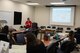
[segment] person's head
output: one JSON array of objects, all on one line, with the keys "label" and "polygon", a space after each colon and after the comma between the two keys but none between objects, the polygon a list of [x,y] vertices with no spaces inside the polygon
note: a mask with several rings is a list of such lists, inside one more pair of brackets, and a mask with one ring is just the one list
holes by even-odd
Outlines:
[{"label": "person's head", "polygon": [[53,31],[54,34],[58,33],[55,31],[57,30]]},{"label": "person's head", "polygon": [[69,34],[69,39],[72,41],[74,41],[74,31],[70,31]]},{"label": "person's head", "polygon": [[50,40],[48,35],[44,35],[43,40],[46,41]]},{"label": "person's head", "polygon": [[30,18],[27,18],[27,20],[30,20]]},{"label": "person's head", "polygon": [[8,34],[9,30],[9,28],[6,24],[2,29],[2,31],[0,32],[7,34]]},{"label": "person's head", "polygon": [[33,33],[29,32],[27,33],[25,34],[27,35],[25,35],[27,39],[27,44],[31,42],[36,42],[37,39]]}]

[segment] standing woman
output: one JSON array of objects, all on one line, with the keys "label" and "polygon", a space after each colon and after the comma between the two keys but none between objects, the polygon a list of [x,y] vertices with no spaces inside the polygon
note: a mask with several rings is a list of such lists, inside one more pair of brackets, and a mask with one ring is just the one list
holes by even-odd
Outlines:
[{"label": "standing woman", "polygon": [[25,23],[25,28],[31,28],[32,24],[32,23],[28,17],[27,20]]},{"label": "standing woman", "polygon": [[27,53],[46,53],[46,48],[43,43],[43,42],[37,39],[34,34],[29,32],[29,33],[26,34],[27,42]]}]

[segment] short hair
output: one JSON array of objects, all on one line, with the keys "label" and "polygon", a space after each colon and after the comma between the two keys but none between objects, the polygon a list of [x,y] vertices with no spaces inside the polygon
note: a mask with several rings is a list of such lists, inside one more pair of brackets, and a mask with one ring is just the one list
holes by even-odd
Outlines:
[{"label": "short hair", "polygon": [[69,33],[69,36],[73,36],[74,35],[74,31],[71,30]]},{"label": "short hair", "polygon": [[30,20],[30,18],[27,18],[27,20]]},{"label": "short hair", "polygon": [[8,34],[9,30],[9,28],[6,24],[2,29],[1,33],[3,33]]},{"label": "short hair", "polygon": [[27,39],[27,43],[36,41],[36,38],[34,34],[30,32],[28,32],[28,34],[27,32],[25,36]]}]

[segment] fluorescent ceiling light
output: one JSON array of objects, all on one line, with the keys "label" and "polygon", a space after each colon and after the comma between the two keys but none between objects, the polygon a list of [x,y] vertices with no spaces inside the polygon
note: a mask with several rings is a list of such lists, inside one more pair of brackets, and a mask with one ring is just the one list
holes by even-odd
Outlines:
[{"label": "fluorescent ceiling light", "polygon": [[63,2],[54,2],[49,4],[56,5],[61,5],[66,3]]},{"label": "fluorescent ceiling light", "polygon": [[39,3],[25,3],[28,5],[39,5]]}]

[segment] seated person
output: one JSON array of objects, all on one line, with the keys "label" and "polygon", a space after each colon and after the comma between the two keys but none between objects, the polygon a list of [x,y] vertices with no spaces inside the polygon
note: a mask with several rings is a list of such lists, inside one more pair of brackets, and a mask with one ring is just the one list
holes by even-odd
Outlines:
[{"label": "seated person", "polygon": [[50,44],[50,37],[49,36],[45,34],[42,41],[46,47]]},{"label": "seated person", "polygon": [[[61,45],[61,50],[65,52],[69,52],[73,51],[74,48],[78,49],[76,47],[77,43],[76,45],[76,39],[74,37],[74,33],[75,32],[71,31],[69,32],[69,36],[63,40],[62,44]],[[66,48],[68,49],[65,49]],[[70,50],[70,48],[71,48],[71,49]]]},{"label": "seated person", "polygon": [[7,35],[8,35],[9,31],[9,26],[6,25],[2,28],[1,33],[3,33]]},{"label": "seated person", "polygon": [[70,31],[68,37],[63,40],[66,41],[72,41],[76,43],[76,38],[74,38],[74,32],[72,31]]},{"label": "seated person", "polygon": [[25,22],[25,26],[26,30],[27,28],[31,28],[32,27],[32,23],[30,19],[31,18],[27,18],[27,21]]},{"label": "seated person", "polygon": [[60,37],[56,31],[54,31],[53,38],[54,39],[59,40],[60,38]]},{"label": "seated person", "polygon": [[34,34],[35,34],[36,38],[39,32],[38,24],[35,22],[33,22],[32,25],[32,27],[27,30],[31,32]]},{"label": "seated person", "polygon": [[26,47],[27,51],[26,49],[27,53],[46,53],[46,48],[42,41],[38,40],[33,33],[30,32],[25,35],[27,40],[26,39],[27,45],[26,43],[27,47],[27,49]]}]

